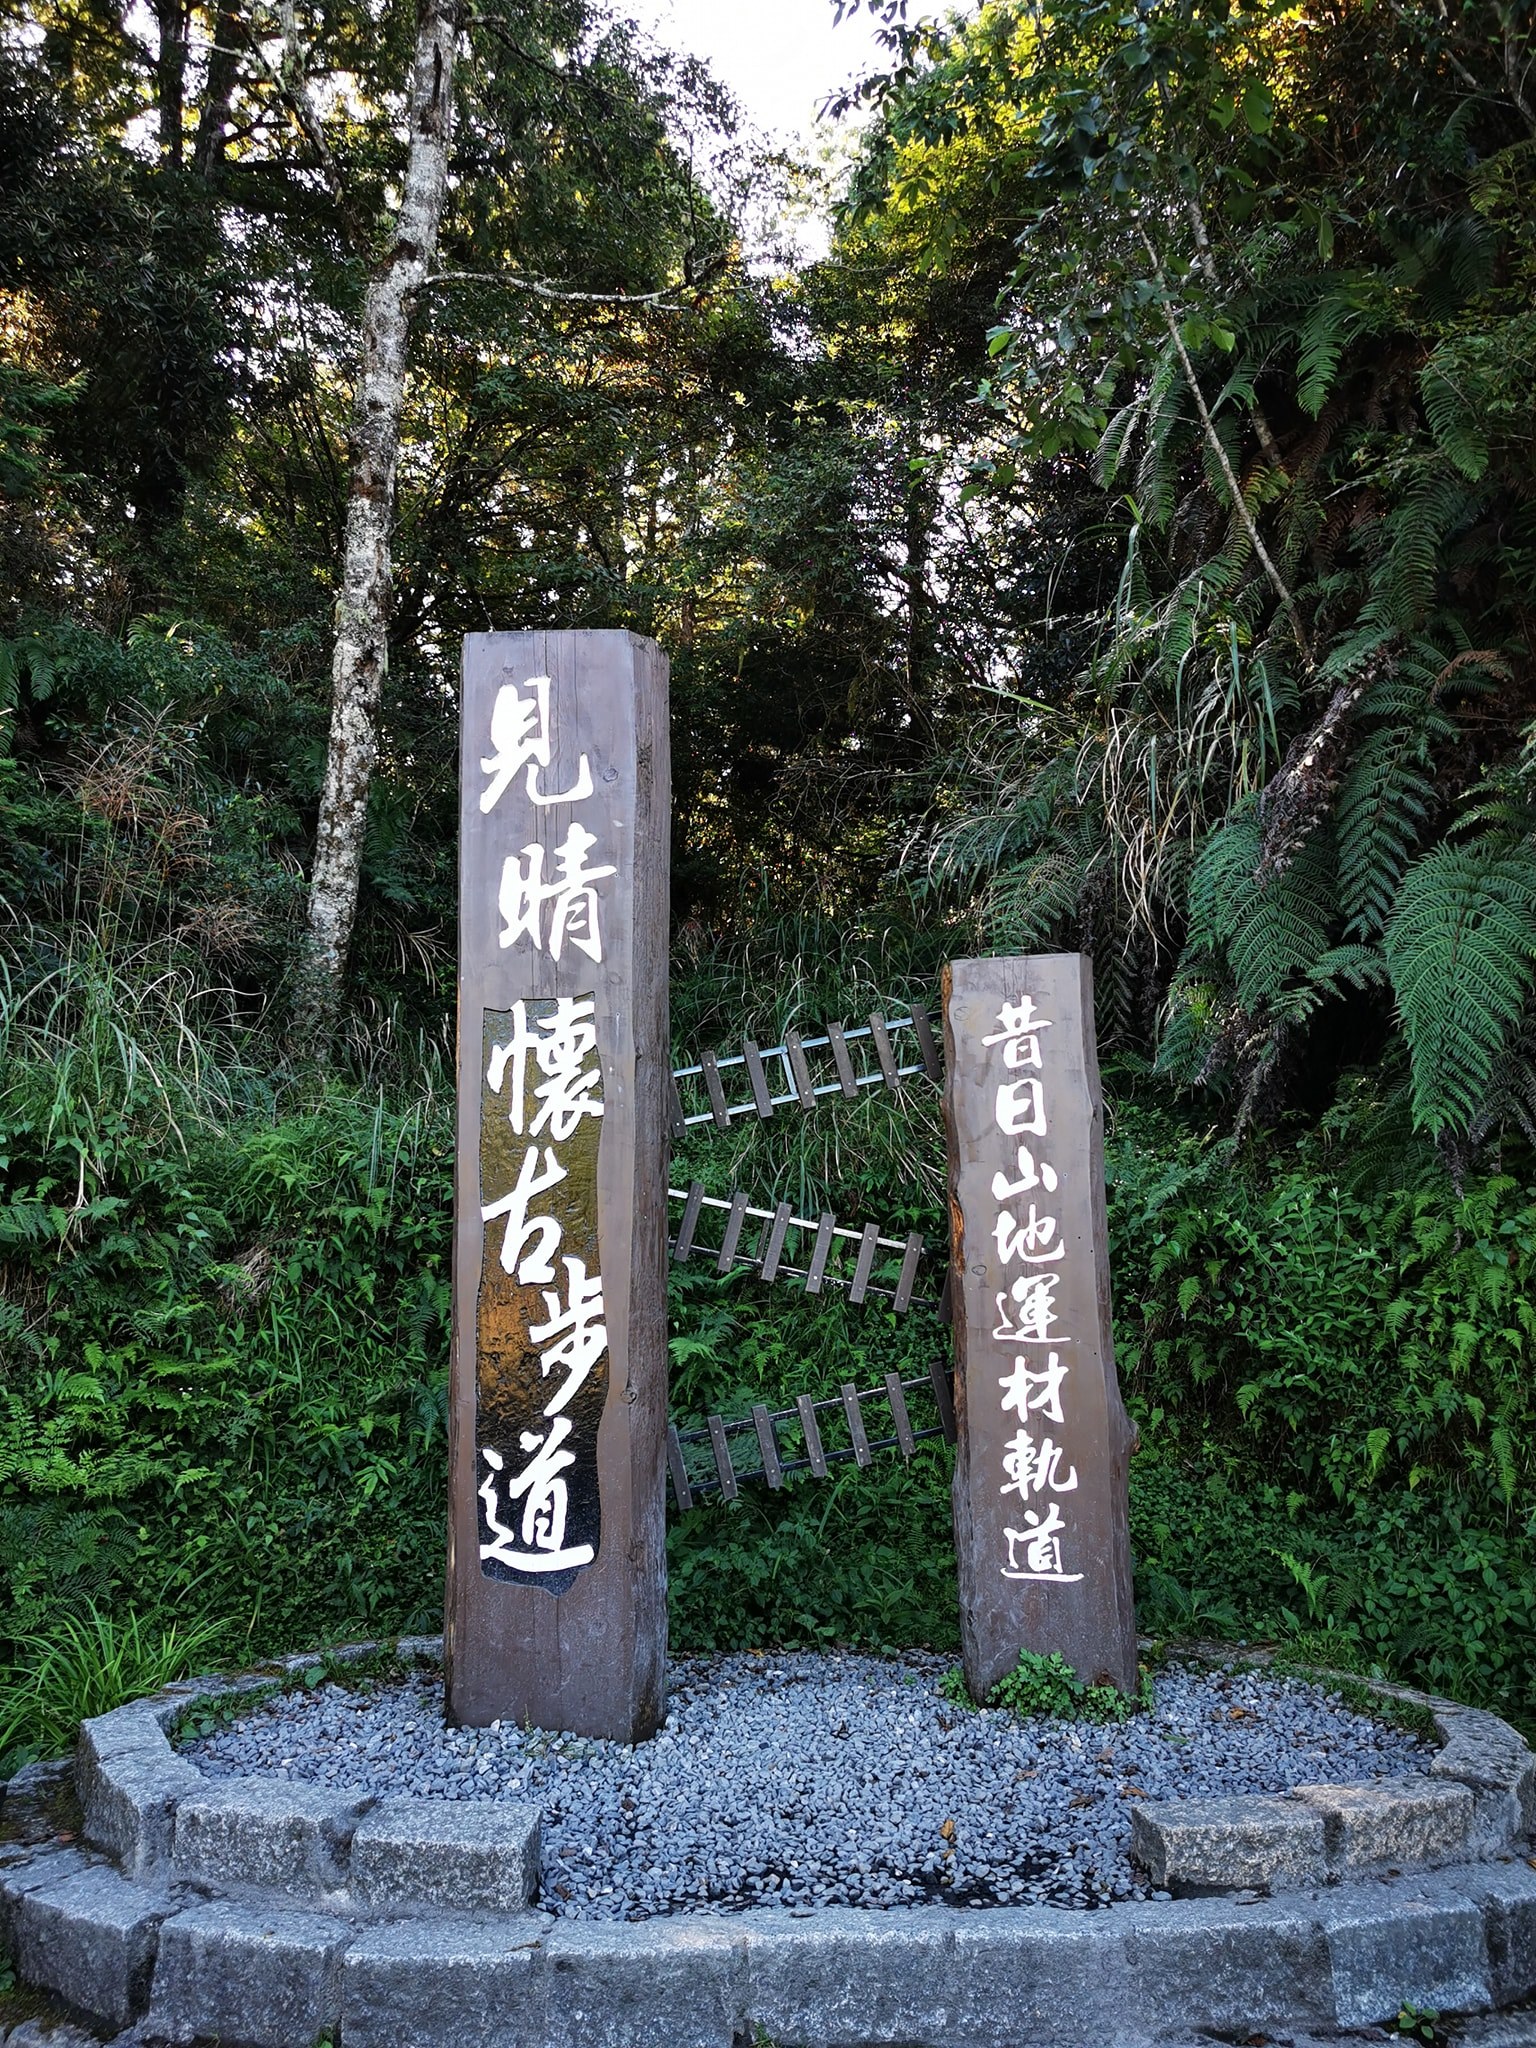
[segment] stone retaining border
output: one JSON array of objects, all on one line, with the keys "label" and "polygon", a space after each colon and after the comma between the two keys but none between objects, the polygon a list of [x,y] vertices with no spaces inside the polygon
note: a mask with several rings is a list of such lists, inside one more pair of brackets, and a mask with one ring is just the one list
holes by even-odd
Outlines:
[{"label": "stone retaining border", "polygon": [[[236,1680],[191,1683],[83,1724],[75,1767],[91,1854],[75,1847],[0,1845],[0,1935],[25,1977],[114,2028],[135,2023],[141,2039],[183,2044],[211,2036],[243,2048],[310,2048],[326,2032],[350,2048],[738,2048],[762,2034],[786,2047],[1123,2048],[1196,2034],[1356,2027],[1393,2018],[1405,2002],[1447,2013],[1484,2013],[1536,1994],[1536,1868],[1511,1853],[1536,1816],[1536,1758],[1498,1717],[1381,1686],[1430,1709],[1444,1746],[1424,1777],[1273,1799],[1147,1804],[1135,1810],[1138,1852],[1189,1891],[1244,1884],[1248,1891],[1075,1912],[1044,1908],[766,1909],[623,1924],[556,1920],[529,1907],[538,1866],[537,1813],[423,1799],[374,1800],[270,1780],[208,1779],[170,1746],[176,1723],[200,1702],[256,1696],[321,1661],[301,1657]],[[440,1644],[414,1638],[395,1653],[435,1661]],[[339,1659],[359,1662],[390,1646],[357,1645]],[[1256,1883],[1298,1887],[1261,1898]]]}]

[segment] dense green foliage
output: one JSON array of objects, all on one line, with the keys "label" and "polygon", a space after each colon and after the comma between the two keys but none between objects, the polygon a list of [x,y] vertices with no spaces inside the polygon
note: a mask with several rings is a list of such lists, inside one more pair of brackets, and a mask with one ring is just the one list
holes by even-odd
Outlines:
[{"label": "dense green foliage", "polygon": [[1531,18],[1508,0],[1442,10],[1344,5],[1304,14],[1275,3],[1015,6],[993,2],[957,31],[915,37],[925,61],[887,85],[886,144],[865,166],[863,206],[940,215],[939,263],[977,216],[1007,219],[1016,239],[982,389],[994,426],[967,488],[1027,530],[1037,497],[1072,506],[1092,545],[1067,549],[1054,614],[1009,667],[1007,703],[982,754],[992,801],[962,786],[937,845],[941,872],[969,891],[988,940],[1026,946],[1074,933],[1118,985],[1112,1021],[1176,1082],[1227,1093],[1241,1121],[1316,1097],[1339,1065],[1339,1032],[1405,1054],[1413,1116],[1461,1161],[1505,1123],[1532,1132],[1533,1076],[1526,1025],[1536,954],[1536,854],[1531,834],[1533,341]]},{"label": "dense green foliage", "polygon": [[[579,0],[476,16],[444,263],[463,272],[422,310],[403,451],[391,673],[343,1038],[323,1072],[296,1063],[283,1031],[325,742],[329,629],[360,278],[327,188],[228,10],[15,0],[0,30],[0,1668],[20,1675],[5,1744],[54,1741],[69,1711],[175,1664],[432,1625],[441,1603],[458,638],[481,625],[634,625],[668,647],[675,691],[674,1030],[679,1051],[925,995],[952,954],[1067,945],[1094,955],[1110,1098],[1110,1209],[1120,1371],[1141,1432],[1131,1499],[1140,1621],[1152,1632],[1281,1639],[1526,1712],[1536,1636],[1536,1271],[1536,735],[1531,32],[1509,0],[1397,6],[990,0],[945,27],[895,28],[829,255],[791,268],[748,246],[746,212],[802,175],[756,159],[710,80]],[[947,1452],[921,1451],[674,1518],[671,1591],[679,1645],[956,1642]],[[692,1266],[674,1274],[672,1408],[684,1418],[922,1370],[943,1336],[933,1316],[812,1302]],[[917,1089],[690,1144],[676,1171],[944,1239],[936,1099]],[[355,188],[382,194],[399,159],[391,112],[410,20],[395,4],[301,10]],[[656,307],[541,297],[507,279],[667,297]]]}]

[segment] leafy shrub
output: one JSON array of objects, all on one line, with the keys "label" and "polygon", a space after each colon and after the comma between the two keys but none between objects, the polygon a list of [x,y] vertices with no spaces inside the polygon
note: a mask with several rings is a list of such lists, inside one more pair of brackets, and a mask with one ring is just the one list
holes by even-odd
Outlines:
[{"label": "leafy shrub", "polygon": [[[987,1692],[985,1705],[1009,1711],[1021,1718],[1042,1717],[1103,1723],[1124,1721],[1134,1712],[1151,1704],[1151,1681],[1144,1673],[1138,1694],[1129,1698],[1112,1686],[1091,1684],[1080,1679],[1061,1652],[1042,1654],[1022,1648],[1015,1667]],[[942,1695],[954,1703],[968,1707],[973,1705],[961,1670],[949,1671],[939,1685]]]},{"label": "leafy shrub", "polygon": [[1112,1251],[1120,1370],[1142,1442],[1132,1468],[1132,1522],[1141,1624],[1172,1633],[1284,1639],[1322,1628],[1354,1644],[1359,1659],[1446,1692],[1524,1712],[1536,1621],[1536,1423],[1528,1359],[1536,1327],[1532,1298],[1536,1195],[1511,1176],[1490,1175],[1456,1192],[1443,1178],[1372,1190],[1350,1186],[1357,1132],[1343,1120],[1257,1160],[1199,1139],[1135,1103],[1122,1105],[1110,1154]]}]

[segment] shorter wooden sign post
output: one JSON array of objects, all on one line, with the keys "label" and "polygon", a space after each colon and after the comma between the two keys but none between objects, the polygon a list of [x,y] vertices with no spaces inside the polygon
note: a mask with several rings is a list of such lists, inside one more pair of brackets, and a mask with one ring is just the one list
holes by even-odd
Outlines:
[{"label": "shorter wooden sign post", "polygon": [[1128,1461],[1135,1434],[1121,1400],[1113,1360],[1103,1165],[1102,1104],[1094,1036],[1091,963],[1081,954],[957,961],[945,969],[946,1112],[952,1240],[957,1456],[953,1495],[965,1678],[978,1700],[1015,1666],[1020,1649],[1063,1655],[1083,1680],[1134,1690],[1137,1672],[1128,1524]]},{"label": "shorter wooden sign post", "polygon": [[653,643],[619,631],[475,634],[465,640],[462,748],[458,1126],[450,1424],[450,1522],[445,1661],[449,1720],[479,1726],[498,1719],[630,1742],[652,1734],[665,1709],[666,1189],[669,794],[666,662]]}]

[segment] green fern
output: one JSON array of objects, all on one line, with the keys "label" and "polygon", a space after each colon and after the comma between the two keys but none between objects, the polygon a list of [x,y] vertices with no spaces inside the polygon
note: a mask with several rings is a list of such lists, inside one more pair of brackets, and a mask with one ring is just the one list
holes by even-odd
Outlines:
[{"label": "green fern", "polygon": [[1346,987],[1361,990],[1383,983],[1389,978],[1383,955],[1374,946],[1344,945],[1329,949],[1307,970],[1304,982],[1275,999],[1274,1010],[1289,1023],[1302,1023],[1327,999],[1341,995]]},{"label": "green fern", "polygon": [[1171,348],[1163,352],[1152,378],[1143,420],[1145,442],[1135,475],[1135,493],[1144,518],[1155,530],[1166,527],[1172,515],[1176,496],[1178,454],[1172,445],[1178,429],[1184,424],[1186,395]]},{"label": "green fern", "polygon": [[1342,292],[1333,291],[1316,301],[1302,327],[1297,368],[1297,398],[1303,409],[1315,419],[1321,412],[1333,388],[1342,358],[1359,325],[1358,310]]},{"label": "green fern", "polygon": [[1261,854],[1261,829],[1251,807],[1236,815],[1210,836],[1196,863],[1190,885],[1190,950],[1224,953],[1232,972],[1239,1001],[1250,1013],[1275,1004],[1295,979],[1306,975],[1327,951],[1329,930],[1337,914],[1329,835],[1313,833],[1284,872],[1262,884],[1255,878]]},{"label": "green fern", "polygon": [[1510,849],[1485,841],[1464,847],[1441,845],[1407,870],[1385,936],[1386,952],[1410,1056],[1415,1123],[1434,1134],[1462,1135],[1487,1111],[1487,1092],[1494,1065],[1517,1025],[1536,974],[1536,858],[1529,843]]},{"label": "green fern", "polygon": [[1420,388],[1428,423],[1437,444],[1462,475],[1474,483],[1483,477],[1489,463],[1489,445],[1485,426],[1487,394],[1468,378],[1467,365],[1457,360],[1449,345],[1441,345],[1426,364],[1420,375]]},{"label": "green fern", "polygon": [[1230,1017],[1211,978],[1192,975],[1176,977],[1166,999],[1154,1070],[1183,1088],[1219,1085],[1227,1076],[1219,1070],[1225,1031]]},{"label": "green fern", "polygon": [[1383,525],[1384,549],[1371,575],[1371,593],[1363,616],[1379,625],[1408,632],[1421,627],[1431,608],[1453,530],[1468,525],[1482,501],[1438,453],[1419,461]]},{"label": "green fern", "polygon": [[1430,770],[1432,741],[1455,737],[1454,724],[1419,700],[1415,715],[1384,726],[1363,739],[1338,791],[1335,814],[1339,853],[1339,888],[1349,936],[1363,938],[1379,934],[1385,925],[1405,869],[1436,799]]}]

